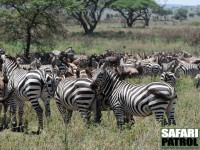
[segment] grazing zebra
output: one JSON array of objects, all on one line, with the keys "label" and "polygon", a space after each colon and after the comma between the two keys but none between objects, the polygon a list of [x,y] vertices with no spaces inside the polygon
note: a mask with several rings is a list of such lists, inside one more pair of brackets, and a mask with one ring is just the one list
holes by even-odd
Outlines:
[{"label": "grazing zebra", "polygon": [[161,68],[159,64],[155,63],[147,63],[143,64],[143,69],[144,75],[148,75],[152,77],[154,77],[158,76],[161,72]]},{"label": "grazing zebra", "polygon": [[179,64],[175,69],[175,74],[179,76],[180,76],[180,68],[182,70],[185,76],[191,75],[189,76],[195,77],[200,71],[200,64],[187,64],[179,63]]},{"label": "grazing zebra", "polygon": [[139,116],[144,117],[154,114],[157,121],[163,120],[162,125],[167,124],[167,121],[165,120],[164,113],[166,113],[169,124],[175,124],[174,113],[176,99],[176,94],[173,87],[168,84],[160,82],[155,82],[144,85],[135,85],[122,80],[120,82],[118,75],[112,71],[106,69],[105,63],[101,68],[96,70],[94,74],[93,81],[90,88],[94,89],[98,88],[104,92],[105,96],[107,96],[109,100],[109,103],[115,115],[117,121],[117,125],[124,125],[124,115],[131,116]]},{"label": "grazing zebra", "polygon": [[169,84],[173,87],[177,86],[176,85],[176,78],[174,73],[170,72],[163,72],[161,75],[161,81],[163,81]]},{"label": "grazing zebra", "polygon": [[[19,116],[19,127],[21,128],[23,122],[22,118],[23,114],[24,101],[28,100],[29,101],[30,101],[37,114],[38,120],[38,129],[37,133],[39,134],[40,132],[43,128],[43,110],[39,104],[38,100],[40,97],[43,101],[45,105],[45,113],[47,117],[47,119],[50,115],[50,110],[48,101],[48,97],[53,95],[54,93],[53,91],[56,86],[54,85],[55,83],[53,79],[43,71],[39,70],[31,71],[27,71],[22,69],[18,69],[18,65],[15,60],[15,59],[11,57],[6,57],[5,55],[1,57],[4,61],[2,68],[3,75],[7,77],[8,79],[8,84],[6,89],[6,93],[4,97],[0,102],[4,102],[9,98],[11,99],[12,115],[12,130],[16,132],[17,126],[16,113],[16,109],[17,103],[19,106],[18,114]],[[52,86],[50,88],[49,84],[51,82]]]},{"label": "grazing zebra", "polygon": [[69,123],[70,119],[71,119],[72,113],[74,110],[78,110],[79,111],[81,116],[88,122],[90,118],[90,110],[92,109],[95,118],[95,122],[98,122],[99,120],[97,112],[97,106],[96,95],[95,91],[90,88],[90,84],[92,83],[92,80],[88,78],[81,78],[77,79],[74,77],[68,77],[62,80],[61,80],[57,87],[55,94],[56,102],[58,108],[63,118],[65,124]]}]

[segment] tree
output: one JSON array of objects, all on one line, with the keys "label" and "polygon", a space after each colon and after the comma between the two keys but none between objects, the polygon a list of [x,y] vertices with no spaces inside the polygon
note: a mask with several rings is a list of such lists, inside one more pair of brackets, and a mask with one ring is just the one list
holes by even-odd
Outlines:
[{"label": "tree", "polygon": [[173,13],[172,10],[168,10],[163,8],[164,7],[160,7],[153,12],[154,13],[158,15],[164,17],[165,22],[167,20],[167,16],[170,15],[174,14]]},{"label": "tree", "polygon": [[3,30],[3,34],[8,36],[10,39],[15,40],[21,40],[24,44],[24,54],[27,58],[30,51],[30,48],[31,44],[35,44],[38,46],[42,45],[46,39],[52,39],[53,35],[53,33],[58,33],[62,28],[62,21],[59,17],[60,12],[60,8],[65,5],[66,5],[66,2],[61,0],[30,0],[32,1],[26,0],[0,0],[1,9],[0,14],[1,19],[0,26],[2,32]]},{"label": "tree", "polygon": [[85,34],[85,35],[90,34],[92,34],[96,27],[98,23],[105,8],[107,8],[111,3],[115,1],[116,0],[74,0],[72,7],[68,10],[69,14],[75,18],[82,26],[84,30]]},{"label": "tree", "polygon": [[197,11],[196,14],[198,16],[200,16],[200,11]]},{"label": "tree", "polygon": [[150,9],[155,7],[158,6],[156,2],[153,0],[118,0],[111,4],[111,8],[112,8],[120,13],[126,20],[127,25],[128,27],[132,27],[134,22],[138,20],[145,20],[145,23],[147,26],[151,15],[150,10]]},{"label": "tree", "polygon": [[180,20],[180,21],[188,18],[187,17],[188,10],[183,8],[179,8],[176,12],[174,17],[176,20]]}]

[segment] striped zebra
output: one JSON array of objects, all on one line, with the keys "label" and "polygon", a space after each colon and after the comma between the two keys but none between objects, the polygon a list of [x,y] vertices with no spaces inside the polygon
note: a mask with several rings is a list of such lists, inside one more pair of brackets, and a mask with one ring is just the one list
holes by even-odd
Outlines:
[{"label": "striped zebra", "polygon": [[156,76],[160,75],[161,71],[161,68],[159,64],[155,63],[147,63],[143,64],[143,69],[144,75],[148,75],[155,78]]},{"label": "striped zebra", "polygon": [[182,73],[186,76],[191,75],[189,76],[195,77],[199,72],[200,74],[200,64],[192,64],[186,63],[188,64],[179,63],[179,65],[175,68],[175,72],[173,72],[177,75],[175,76],[180,76],[180,70],[184,72]]},{"label": "striped zebra", "polygon": [[66,65],[60,61],[58,57],[57,56],[53,56],[52,61],[51,59],[51,63],[54,69],[57,68],[58,76],[60,76],[64,75],[67,71],[68,69]]},{"label": "striped zebra", "polygon": [[[2,68],[3,75],[7,77],[8,79],[8,84],[6,89],[6,93],[4,97],[0,102],[5,102],[8,98],[11,99],[12,117],[12,130],[15,131],[20,128],[22,127],[23,119],[22,121],[24,102],[26,100],[30,101],[37,114],[38,120],[38,129],[37,133],[39,134],[40,132],[43,128],[43,110],[39,104],[38,100],[40,97],[43,101],[45,105],[45,113],[47,118],[49,118],[50,114],[50,110],[49,106],[48,97],[54,95],[53,91],[56,86],[53,85],[56,83],[53,79],[43,71],[40,70],[28,71],[22,69],[18,69],[18,65],[15,60],[15,59],[9,56],[8,57],[4,55],[2,58],[4,61]],[[16,110],[17,104],[19,107],[18,113],[19,117],[19,124],[17,128]],[[50,81],[51,82],[51,86],[49,86]]]},{"label": "striped zebra", "polygon": [[176,77],[174,73],[170,72],[163,72],[161,75],[161,81],[163,81],[169,84],[173,87],[177,86],[176,85]]},{"label": "striped zebra", "polygon": [[[155,82],[144,85],[135,85],[119,79],[118,75],[112,71],[105,68],[107,64],[104,64],[101,68],[96,70],[94,74],[93,81],[91,85],[92,90],[98,88],[103,91],[106,96],[108,97],[110,105],[115,115],[117,121],[117,125],[123,125],[124,123],[125,115],[129,117],[133,116],[137,116],[144,117],[154,114],[157,121],[161,121],[162,125],[171,124],[175,124],[174,113],[176,98],[176,94],[173,87],[166,83],[159,82]],[[164,114],[166,113],[168,123],[165,119]]]},{"label": "striped zebra", "polygon": [[76,79],[75,77],[68,77],[62,80],[61,80],[57,87],[55,94],[56,103],[59,110],[61,114],[65,124],[69,123],[72,115],[72,112],[76,110],[79,111],[80,115],[86,120],[88,124],[90,117],[90,111],[92,110],[94,114],[95,122],[98,122],[99,117],[97,113],[97,106],[96,95],[95,91],[90,88],[90,84],[92,83],[92,80],[88,78],[80,78]]}]

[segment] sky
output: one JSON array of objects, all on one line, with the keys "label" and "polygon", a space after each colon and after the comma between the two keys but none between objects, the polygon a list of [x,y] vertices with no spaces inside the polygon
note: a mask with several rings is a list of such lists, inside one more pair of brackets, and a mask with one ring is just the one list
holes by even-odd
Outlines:
[{"label": "sky", "polygon": [[[167,4],[176,4],[187,5],[191,6],[192,5],[200,5],[200,0],[167,0]],[[162,4],[163,2],[164,4],[164,0],[156,0],[157,2]]]}]

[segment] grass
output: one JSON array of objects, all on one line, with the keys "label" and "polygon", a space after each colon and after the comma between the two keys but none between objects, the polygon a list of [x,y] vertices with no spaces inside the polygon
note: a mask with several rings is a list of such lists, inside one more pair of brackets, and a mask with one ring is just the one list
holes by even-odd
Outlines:
[{"label": "grass", "polygon": [[[52,98],[51,103],[52,118],[49,125],[44,117],[44,131],[39,135],[32,135],[30,131],[37,130],[37,123],[36,114],[30,105],[30,103],[26,103],[24,118],[28,120],[28,133],[13,133],[8,129],[1,132],[0,141],[0,148],[5,150],[10,149],[63,149],[86,150],[92,150],[96,149],[100,150],[105,149],[114,149],[121,150],[125,149],[129,150],[134,149],[153,149],[151,150],[159,149],[160,139],[160,132],[161,128],[155,120],[154,116],[150,116],[145,118],[135,117],[136,123],[130,130],[128,129],[121,131],[116,127],[116,121],[112,111],[108,112],[103,112],[102,123],[96,127],[91,125],[88,129],[83,121],[78,112],[74,112],[71,123],[66,127],[64,127],[62,118],[56,107],[54,100]],[[195,89],[193,80],[184,78],[181,78],[178,82],[177,89],[178,97],[176,109],[176,119],[177,123],[176,128],[200,128],[200,115],[198,103],[200,94],[199,90]],[[150,79],[144,78],[144,83],[150,82]]]},{"label": "grass", "polygon": [[[28,121],[28,133],[14,133],[7,129],[0,133],[0,149],[7,150],[14,149],[19,150],[28,149],[35,150],[52,149],[61,150],[65,149],[82,150],[133,150],[131,149],[138,150],[148,149],[155,150],[160,149],[160,132],[161,128],[155,120],[154,116],[151,116],[144,118],[135,117],[136,124],[130,129],[126,129],[121,132],[116,126],[116,121],[112,111],[103,112],[102,123],[96,127],[91,126],[87,128],[78,112],[74,112],[71,123],[66,128],[63,124],[63,121],[59,112],[53,99],[51,101],[51,107],[52,115],[50,123],[48,125],[44,116],[44,128],[43,133],[37,136],[29,133],[37,130],[37,122],[36,113],[30,105],[30,103],[26,103],[24,117],[24,119]],[[102,53],[107,49],[116,50],[116,52],[132,52],[134,53],[144,51],[151,53],[155,51],[177,51],[181,50],[191,52],[197,54],[200,47],[200,43],[192,44],[193,36],[187,37],[190,34],[197,35],[199,32],[198,27],[194,27],[194,30],[190,29],[183,35],[184,30],[188,28],[187,24],[181,27],[177,26],[153,26],[149,28],[140,28],[134,29],[122,28],[116,25],[112,26],[109,24],[102,24],[97,27],[96,33],[92,36],[82,36],[81,29],[76,27],[69,27],[69,32],[63,40],[54,45],[54,49],[63,50],[68,47],[72,46],[77,53],[84,52],[88,55],[94,53]],[[193,79],[189,78],[182,78],[178,80],[177,90],[178,98],[176,108],[176,119],[177,123],[176,128],[200,128],[200,117],[199,105],[200,91],[195,88]],[[6,43],[1,41],[0,45],[13,55],[20,52],[21,47],[21,43]],[[150,78],[144,78],[143,84],[151,82]],[[138,79],[129,79],[129,82],[138,83]],[[176,37],[180,37],[175,40],[169,40],[170,38],[174,38]],[[53,51],[50,48],[45,51]],[[198,39],[196,35],[194,40]],[[36,50],[34,46],[32,51]],[[171,30],[175,32],[167,32]],[[184,40],[189,38],[187,42]],[[156,78],[157,82],[160,78]]]}]

